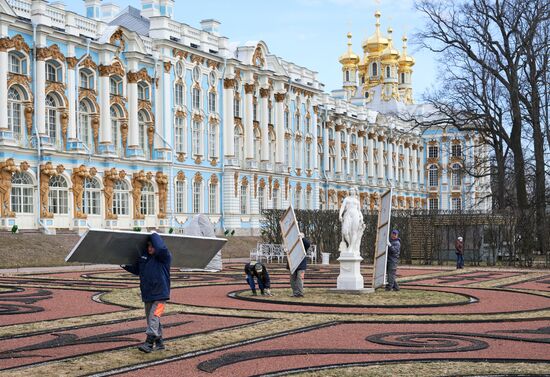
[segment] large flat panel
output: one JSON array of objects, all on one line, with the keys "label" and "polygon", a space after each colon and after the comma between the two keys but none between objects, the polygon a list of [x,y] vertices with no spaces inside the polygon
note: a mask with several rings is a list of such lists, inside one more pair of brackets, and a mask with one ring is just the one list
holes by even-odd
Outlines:
[{"label": "large flat panel", "polygon": [[[106,264],[133,264],[139,256],[142,250],[145,250],[150,233],[126,231],[114,231],[99,229],[91,229],[81,237],[81,239],[65,259],[66,262],[72,262]],[[167,234],[160,234],[172,256],[172,267],[193,268],[205,268],[218,251],[223,247],[227,240],[223,238],[219,238],[179,235]]]}]

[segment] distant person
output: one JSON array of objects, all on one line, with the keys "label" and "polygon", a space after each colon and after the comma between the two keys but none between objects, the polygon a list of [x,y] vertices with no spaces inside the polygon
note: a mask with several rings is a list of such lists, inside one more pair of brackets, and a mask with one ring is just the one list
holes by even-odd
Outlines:
[{"label": "distant person", "polygon": [[[296,270],[291,274],[290,279],[290,283],[292,291],[291,297],[298,297],[300,298],[304,296],[304,284],[305,272],[307,268],[307,258],[306,255],[298,266]],[[303,233],[300,234],[302,241],[306,254],[311,244],[309,240],[305,237]],[[287,263],[287,269],[290,269],[288,262]]]},{"label": "distant person", "polygon": [[456,241],[455,240],[455,245],[457,260],[457,269],[462,269],[464,266],[464,250],[463,237],[458,237]]},{"label": "distant person", "polygon": [[153,231],[147,244],[147,248],[141,254],[135,264],[131,265],[121,265],[125,270],[140,277],[140,287],[142,300],[145,305],[145,310],[147,326],[145,342],[137,348],[142,352],[149,353],[155,350],[164,350],[165,346],[162,337],[162,326],[160,320],[165,308],[166,301],[169,300],[170,292],[170,269],[172,257],[161,237]]},{"label": "distant person", "polygon": [[246,279],[252,291],[252,296],[257,296],[255,280],[256,279],[258,283],[258,287],[262,295],[272,296],[270,289],[270,277],[266,267],[264,264],[254,261],[245,264],[244,270],[246,275]]},{"label": "distant person", "polygon": [[386,291],[399,291],[400,289],[396,279],[396,272],[399,260],[401,243],[399,236],[399,231],[394,229],[391,233],[390,239],[388,243],[387,271],[387,284],[385,288]]}]

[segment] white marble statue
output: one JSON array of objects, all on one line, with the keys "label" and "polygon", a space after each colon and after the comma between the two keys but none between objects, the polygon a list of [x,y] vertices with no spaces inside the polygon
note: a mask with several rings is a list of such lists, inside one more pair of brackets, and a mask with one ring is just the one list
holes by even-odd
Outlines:
[{"label": "white marble statue", "polygon": [[356,188],[350,188],[350,195],[344,199],[339,212],[339,219],[341,223],[342,233],[342,241],[340,242],[339,249],[340,253],[350,253],[359,256],[361,240],[365,226],[361,209],[360,202],[358,198],[358,192]]}]

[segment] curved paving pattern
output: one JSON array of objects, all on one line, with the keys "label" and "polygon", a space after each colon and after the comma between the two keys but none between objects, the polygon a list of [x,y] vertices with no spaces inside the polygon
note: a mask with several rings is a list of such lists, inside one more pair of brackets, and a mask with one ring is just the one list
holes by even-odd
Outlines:
[{"label": "curved paving pattern", "polygon": [[[228,265],[222,273],[172,271],[173,293],[164,321],[167,350],[145,355],[134,348],[143,340],[144,322],[137,280],[122,270],[0,276],[0,376],[88,375],[163,376],[311,376],[394,375],[401,374],[435,376],[450,370],[452,374],[488,375],[492,373],[542,375],[550,371],[550,273],[546,271],[519,271],[484,269],[451,270],[428,268],[400,268],[399,275],[403,291],[390,296],[383,304],[369,304],[368,294],[363,305],[323,304],[288,297],[280,291],[274,298],[254,299],[247,294],[241,265]],[[314,266],[306,275],[306,292],[334,287],[338,266]],[[457,304],[400,303],[399,297],[408,293],[439,292],[466,298]],[[288,287],[288,273],[279,265],[270,266],[274,288]],[[363,271],[366,277],[371,271],[367,268]]]}]

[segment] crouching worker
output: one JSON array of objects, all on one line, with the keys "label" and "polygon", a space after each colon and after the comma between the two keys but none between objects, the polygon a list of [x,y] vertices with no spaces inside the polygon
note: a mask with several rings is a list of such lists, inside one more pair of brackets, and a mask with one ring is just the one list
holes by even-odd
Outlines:
[{"label": "crouching worker", "polygon": [[258,262],[253,261],[246,264],[244,270],[246,275],[246,279],[252,291],[253,296],[256,296],[257,294],[254,277],[258,282],[258,286],[260,290],[262,295],[272,296],[270,289],[270,277],[268,272],[266,266]]},{"label": "crouching worker", "polygon": [[137,348],[143,352],[149,353],[155,350],[162,350],[165,348],[162,337],[162,332],[161,317],[164,311],[166,302],[169,298],[170,294],[170,269],[172,257],[161,237],[153,231],[147,244],[147,249],[143,251],[134,265],[121,265],[125,270],[140,277],[140,287],[142,299],[145,305],[145,311],[147,324],[146,335],[146,341]]}]

